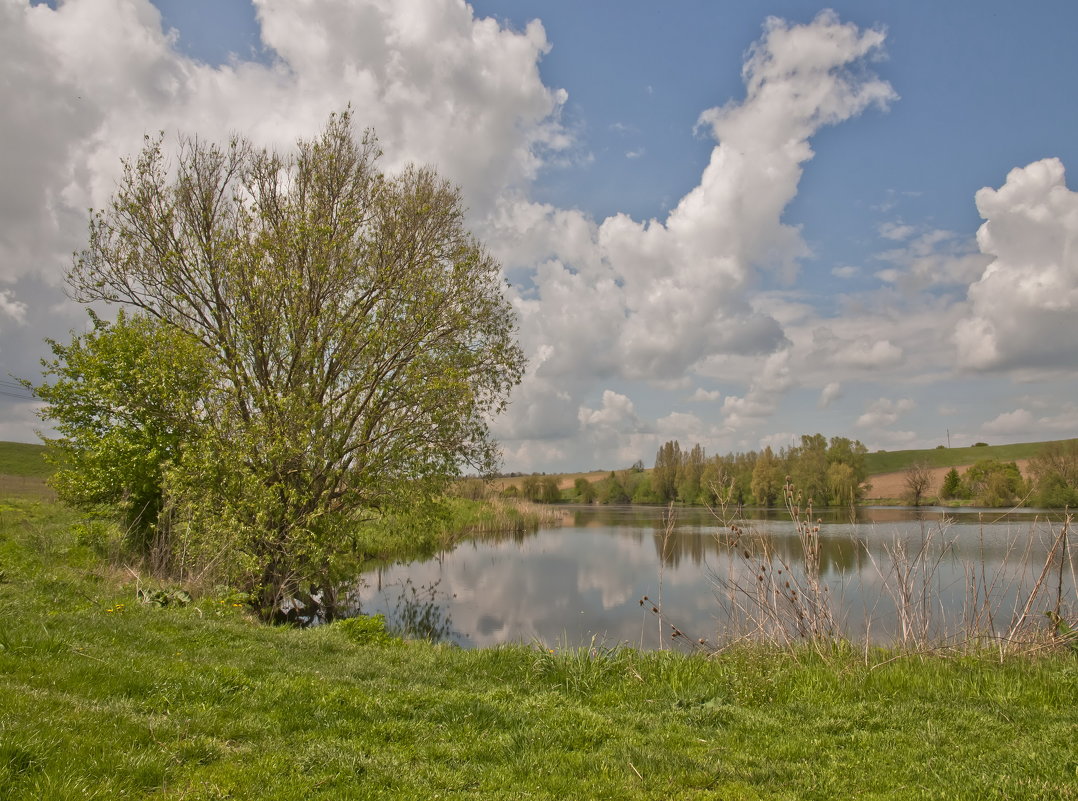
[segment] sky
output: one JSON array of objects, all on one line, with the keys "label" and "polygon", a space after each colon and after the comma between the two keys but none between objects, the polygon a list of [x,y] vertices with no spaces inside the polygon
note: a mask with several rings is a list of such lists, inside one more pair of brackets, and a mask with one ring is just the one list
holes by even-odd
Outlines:
[{"label": "sky", "polygon": [[835,3],[686,0],[475,0],[0,0],[0,440],[36,441],[36,404],[11,388],[12,377],[37,379],[49,338],[63,341],[86,326],[87,314],[64,293],[63,274],[87,238],[87,210],[107,205],[125,156],[137,154],[145,135],[162,131],[170,148],[183,133],[221,141],[234,132],[283,151],[321,129],[331,113],[352,104],[358,124],[377,132],[387,173],[413,162],[432,165],[462,188],[471,229],[502,263],[530,367],[506,414],[491,423],[508,471],[564,471],[652,464],[659,445],[673,439],[717,453],[786,446],[805,432],[859,439],[874,451],[1078,437],[1078,195],[1068,187],[1066,169],[1078,170],[1077,4],[1067,0],[852,1]]}]

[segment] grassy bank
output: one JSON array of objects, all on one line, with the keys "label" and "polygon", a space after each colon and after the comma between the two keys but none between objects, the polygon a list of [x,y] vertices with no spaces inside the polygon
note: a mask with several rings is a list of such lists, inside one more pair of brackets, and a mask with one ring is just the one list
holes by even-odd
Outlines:
[{"label": "grassy bank", "polygon": [[66,512],[49,504],[7,500],[0,509],[0,795],[9,799],[590,798],[830,799],[835,798],[1078,798],[1078,761],[1072,748],[1078,733],[1078,656],[1055,649],[1000,661],[987,657],[946,658],[859,651],[843,646],[824,652],[736,649],[710,659],[595,647],[554,651],[533,645],[473,652],[418,643],[372,644],[362,628],[337,624],[307,631],[257,625],[222,591],[185,606],[140,604],[136,591],[148,585],[100,558],[100,544]]}]

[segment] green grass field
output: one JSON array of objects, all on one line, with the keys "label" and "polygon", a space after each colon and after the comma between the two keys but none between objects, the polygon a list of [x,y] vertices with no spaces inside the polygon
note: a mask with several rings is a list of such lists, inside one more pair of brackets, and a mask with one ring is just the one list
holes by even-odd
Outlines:
[{"label": "green grass field", "polygon": [[164,587],[102,558],[111,550],[107,533],[53,504],[10,499],[0,503],[0,798],[10,801],[53,799],[565,799],[1078,799],[1078,654],[1058,647],[1001,660],[994,652],[956,657],[905,655],[838,644],[822,649],[773,650],[744,646],[710,658],[602,647],[552,648],[536,644],[477,651],[418,643],[373,644],[358,630],[339,624],[306,630],[260,626],[227,591],[212,592],[189,605],[158,607],[140,603],[135,590]]},{"label": "green grass field", "polygon": [[878,452],[866,455],[866,466],[870,476],[903,470],[915,462],[923,461],[931,467],[949,467],[971,464],[982,459],[995,459],[1003,461],[1012,461],[1033,458],[1043,447],[1055,441],[1035,442],[1006,445],[954,448],[943,448]]},{"label": "green grass field", "polygon": [[52,468],[45,460],[46,447],[38,444],[7,442],[0,442],[0,474],[22,477],[44,478],[51,474]]},{"label": "green grass field", "polygon": [[10,442],[0,442],[0,499],[7,497],[33,498],[41,500],[50,500],[55,498],[55,493],[46,485],[45,480],[52,471],[52,466],[45,461],[46,447],[42,445]]}]

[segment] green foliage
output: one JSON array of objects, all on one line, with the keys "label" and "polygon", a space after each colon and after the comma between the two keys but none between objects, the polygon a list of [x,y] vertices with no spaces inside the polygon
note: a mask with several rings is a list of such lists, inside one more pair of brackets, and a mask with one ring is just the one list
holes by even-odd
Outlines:
[{"label": "green foliage", "polygon": [[90,313],[93,330],[73,337],[69,346],[49,340],[55,359],[42,361],[45,383],[31,388],[45,404],[39,415],[54,426],[61,436],[50,441],[49,460],[57,467],[49,480],[62,501],[81,509],[116,513],[121,517],[133,543],[142,554],[149,550],[157,533],[159,517],[165,503],[165,472],[179,461],[184,444],[198,436],[200,400],[211,383],[212,369],[199,343],[172,326],[143,315],[127,315],[122,310],[111,324]]},{"label": "green foliage", "polygon": [[758,503],[764,506],[775,506],[780,497],[785,483],[785,465],[773,452],[769,445],[758,456],[753,470],[751,488],[752,494]]},{"label": "green foliage", "polygon": [[544,503],[556,503],[562,500],[561,492],[558,486],[558,481],[556,477],[548,476],[543,478],[540,485],[538,501]]},{"label": "green foliage", "polygon": [[[78,255],[67,281],[79,300],[121,303],[147,314],[148,332],[172,346],[197,349],[213,378],[205,387],[181,359],[176,370],[141,362],[140,342],[81,361],[82,341],[57,349],[54,371],[77,386],[89,374],[96,398],[120,390],[119,412],[98,425],[102,410],[69,422],[66,455],[90,482],[57,480],[66,497],[80,502],[122,504],[130,519],[149,528],[166,495],[186,555],[215,565],[259,596],[258,607],[266,615],[301,584],[325,583],[352,548],[355,524],[374,510],[391,509],[434,497],[466,467],[483,474],[493,472],[498,453],[487,426],[522,376],[524,360],[515,336],[515,314],[503,294],[500,266],[463,227],[464,210],[459,191],[429,169],[409,167],[395,177],[377,171],[378,148],[372,135],[355,138],[349,112],[331,117],[322,134],[287,157],[258,149],[237,138],[224,147],[186,139],[173,166],[156,140],[125,168],[111,204],[91,218],[89,247]],[[179,428],[162,431],[142,414],[173,395],[169,381],[202,389],[193,409],[174,401]],[[47,396],[50,416],[64,425],[83,408],[66,390]]]},{"label": "green foliage", "polygon": [[1035,491],[1034,502],[1039,506],[1060,508],[1078,506],[1078,439],[1065,442],[1049,443],[1031,460],[1030,465]]},{"label": "green foliage", "polygon": [[961,493],[963,492],[961,478],[956,467],[952,467],[946,474],[940,490],[940,497],[944,499],[953,499],[962,497]]},{"label": "green foliage", "polygon": [[980,505],[990,507],[999,507],[1012,506],[1020,503],[1026,492],[1025,483],[1015,462],[1005,463],[995,459],[983,459],[972,465],[964,474],[962,480],[962,490],[964,497],[970,498]]},{"label": "green foliage", "polygon": [[577,495],[578,502],[588,504],[592,503],[596,497],[596,492],[594,484],[582,476],[574,480],[574,489]]},{"label": "green foliage", "polygon": [[677,495],[678,473],[681,463],[681,453],[679,443],[675,441],[668,441],[656,453],[655,465],[651,475],[651,486],[654,495],[660,503],[666,503],[675,499]]},{"label": "green foliage", "polygon": [[361,615],[336,621],[332,624],[333,628],[341,632],[351,641],[359,645],[370,646],[383,646],[398,645],[402,643],[400,639],[390,634],[386,629],[385,615],[377,614],[372,616]]}]

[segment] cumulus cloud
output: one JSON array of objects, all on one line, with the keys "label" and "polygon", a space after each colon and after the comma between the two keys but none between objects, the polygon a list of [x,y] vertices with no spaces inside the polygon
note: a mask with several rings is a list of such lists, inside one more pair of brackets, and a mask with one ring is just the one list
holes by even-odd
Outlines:
[{"label": "cumulus cloud", "polygon": [[710,403],[719,401],[722,397],[722,393],[717,390],[707,390],[698,387],[686,400],[690,402]]},{"label": "cumulus cloud", "polygon": [[912,399],[906,398],[895,401],[888,398],[880,398],[869,405],[865,412],[856,421],[856,427],[875,429],[880,429],[894,424],[901,416],[916,407]]},{"label": "cumulus cloud", "polygon": [[842,391],[841,384],[837,382],[830,382],[822,389],[817,403],[818,407],[822,409],[828,407],[842,396]]},{"label": "cumulus cloud", "polygon": [[[783,211],[795,196],[814,133],[895,99],[894,90],[867,67],[883,45],[883,32],[843,23],[829,11],[805,25],[769,19],[744,63],[745,96],[700,114],[698,127],[716,142],[698,182],[662,220],[638,221],[620,213],[599,221],[580,211],[533,202],[528,191],[539,171],[575,145],[559,117],[568,95],[542,83],[538,64],[551,47],[540,21],[515,31],[476,16],[465,0],[254,0],[268,63],[238,60],[216,67],[184,57],[149,0],[82,0],[53,7],[4,0],[0,4],[0,97],[7,111],[0,120],[0,175],[0,319],[5,320],[4,354],[27,353],[25,365],[36,361],[42,337],[80,322],[58,287],[71,253],[85,242],[85,208],[107,203],[123,158],[139,151],[144,134],[164,131],[167,147],[184,131],[217,141],[239,131],[261,144],[284,149],[321,128],[329,113],[352,103],[359,125],[374,127],[385,150],[382,167],[390,172],[409,162],[430,163],[463,188],[473,229],[504,264],[530,367],[506,417],[494,423],[510,457],[525,466],[592,453],[595,462],[652,448],[659,428],[683,426],[707,438],[768,417],[793,381],[788,317],[752,303],[763,272],[789,282],[809,250],[797,229],[782,222]],[[722,404],[723,427],[672,415],[653,423],[638,416],[628,381],[684,387],[713,360],[744,359],[747,387],[741,395],[700,390],[691,399]],[[863,339],[863,331],[831,354],[851,364],[892,362],[900,348],[887,338]],[[584,401],[607,381],[625,391],[604,393],[597,409]]]},{"label": "cumulus cloud", "polygon": [[1078,195],[1067,188],[1063,163],[1051,157],[1011,171],[1000,189],[984,188],[976,193],[976,205],[984,221],[976,236],[981,252],[993,259],[968,290],[969,311],[956,327],[954,338],[961,367],[977,370],[1060,368],[1072,370],[1078,366],[1078,352],[1073,343],[1078,340]]},{"label": "cumulus cloud", "polygon": [[997,434],[1005,434],[1024,433],[1029,431],[1035,426],[1035,418],[1028,410],[1019,408],[1009,412],[1002,413],[992,420],[984,424],[982,428],[985,432]]},{"label": "cumulus cloud", "polygon": [[[538,380],[588,373],[631,379],[676,379],[719,355],[769,357],[789,345],[778,319],[753,309],[747,299],[763,269],[792,279],[799,259],[809,252],[798,231],[780,221],[784,208],[795,197],[803,163],[813,156],[808,139],[821,127],[853,117],[873,105],[883,106],[896,96],[890,86],[864,69],[864,61],[882,47],[883,33],[844,24],[828,11],[804,26],[769,18],[760,41],[751,49],[744,68],[746,98],[701,113],[699,125],[717,140],[699,184],[662,220],[636,221],[621,213],[595,224],[583,214],[531,203],[524,196],[506,197],[489,232],[495,250],[512,264],[526,267],[518,242],[531,254],[546,259],[515,295],[524,340],[533,351],[542,343],[551,350],[533,369]],[[726,397],[723,412],[736,420],[766,416],[777,401],[757,387],[742,397]],[[783,391],[771,379],[767,392]]]}]

